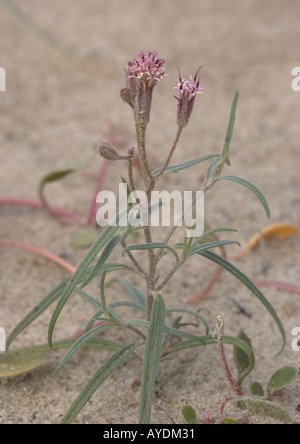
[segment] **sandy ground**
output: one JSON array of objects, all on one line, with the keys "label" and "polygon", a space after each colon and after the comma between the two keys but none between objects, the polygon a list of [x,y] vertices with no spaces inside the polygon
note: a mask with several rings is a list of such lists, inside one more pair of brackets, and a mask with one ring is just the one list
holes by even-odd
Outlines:
[{"label": "sandy ground", "polygon": [[[298,0],[203,1],[157,0],[84,0],[50,0],[1,1],[0,5],[0,65],[6,69],[7,91],[0,93],[1,196],[37,197],[38,184],[43,176],[58,165],[72,160],[89,162],[89,168],[47,187],[48,200],[76,213],[84,220],[91,201],[100,164],[95,148],[98,143],[108,138],[111,122],[124,140],[123,151],[135,144],[131,110],[119,99],[119,89],[124,86],[123,64],[137,55],[140,49],[155,49],[166,60],[168,76],[156,87],[148,139],[153,166],[161,165],[172,142],[176,129],[176,102],[172,96],[177,79],[177,64],[185,77],[202,65],[201,82],[205,93],[198,98],[189,126],[185,130],[174,158],[176,163],[221,150],[224,138],[231,101],[236,90],[241,91],[231,152],[232,165],[225,172],[242,176],[255,183],[264,192],[273,214],[269,222],[259,203],[249,191],[229,182],[216,185],[206,198],[206,214],[212,226],[230,226],[240,229],[233,237],[245,245],[251,236],[269,223],[284,222],[299,224],[300,203],[299,190],[300,93],[291,90],[292,68],[299,65],[300,5]],[[235,335],[241,327],[251,336],[257,359],[256,366],[248,381],[258,380],[265,385],[273,371],[284,365],[299,365],[299,353],[291,351],[292,329],[300,326],[300,304],[296,293],[267,288],[262,290],[277,311],[286,331],[287,345],[280,357],[274,357],[280,346],[280,335],[271,317],[257,299],[226,273],[222,274],[212,292],[202,301],[187,306],[187,299],[201,290],[208,282],[212,272],[197,258],[174,277],[164,293],[167,306],[179,306],[200,309],[213,332],[217,314],[222,314],[227,334]],[[52,373],[64,352],[56,351],[46,363],[31,372],[0,380],[0,423],[57,424],[88,378],[108,355],[106,351],[79,351],[59,374]],[[218,359],[216,347],[212,346],[181,353],[160,365],[158,376],[160,382],[175,369],[179,372],[164,387],[164,395],[156,393],[151,422],[158,424],[181,423],[180,407],[188,402],[201,414],[208,408],[216,412],[222,401],[231,393]],[[45,259],[15,248],[0,247],[0,324],[8,333],[41,298],[66,275],[66,271]],[[45,212],[23,207],[0,206],[0,238],[26,242],[65,256],[74,266],[79,263],[85,251],[72,246],[70,238],[78,226],[62,226]],[[136,423],[138,413],[140,364],[132,359],[104,383],[75,421],[80,423],[117,424]],[[266,243],[267,275],[263,273],[259,249],[255,249],[237,262],[249,277],[270,279],[299,284],[299,235],[283,241],[272,239]],[[93,315],[92,308],[74,296],[64,311],[55,331],[55,339],[71,336]],[[46,342],[47,328],[52,307],[15,340],[13,347]],[[188,172],[166,180],[164,186],[170,189],[198,189],[206,169],[195,166]],[[300,380],[276,400],[299,420]],[[127,174],[120,163],[110,165],[105,181],[105,189],[115,190],[120,176]],[[128,298],[116,281],[109,289],[109,298],[114,301]],[[115,331],[103,337],[124,341],[123,332]],[[239,302],[253,317],[249,318],[239,312],[232,299]],[[253,418],[252,422],[274,422],[263,418]],[[231,347],[226,348],[231,366]],[[136,317],[136,312],[125,315]]]}]

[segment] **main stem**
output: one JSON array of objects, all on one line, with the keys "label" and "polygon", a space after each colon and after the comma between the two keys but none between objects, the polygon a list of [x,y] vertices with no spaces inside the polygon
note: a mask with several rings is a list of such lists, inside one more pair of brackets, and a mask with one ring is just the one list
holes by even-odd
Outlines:
[{"label": "main stem", "polygon": [[[144,179],[144,181],[148,197],[150,192],[154,187],[155,182],[151,172],[150,172],[147,160],[145,145],[146,131],[146,124],[142,122],[136,122],[136,132],[137,136],[138,148],[140,159],[142,172]],[[147,319],[150,321],[153,302],[153,297],[156,265],[154,253],[152,249],[148,250],[149,266],[149,270],[147,278],[147,304],[146,311]],[[152,238],[151,229],[149,225],[144,226],[144,234],[146,243],[152,243]]]}]

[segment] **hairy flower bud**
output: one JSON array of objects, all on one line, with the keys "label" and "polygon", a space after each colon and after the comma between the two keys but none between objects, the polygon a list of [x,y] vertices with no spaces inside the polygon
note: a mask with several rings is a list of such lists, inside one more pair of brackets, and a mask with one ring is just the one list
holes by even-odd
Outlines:
[{"label": "hairy flower bud", "polygon": [[118,152],[114,146],[109,142],[104,142],[100,144],[99,144],[97,148],[97,151],[101,157],[110,161],[114,161],[120,158]]},{"label": "hairy flower bud", "polygon": [[179,81],[178,85],[174,88],[180,90],[180,97],[174,97],[178,100],[177,121],[178,125],[184,128],[188,123],[189,119],[192,112],[196,95],[202,93],[202,89],[203,89],[200,85],[199,75],[200,67],[196,73],[195,77],[190,76],[190,80],[181,79],[181,75],[178,67],[179,77]]},{"label": "hairy flower bud", "polygon": [[126,87],[120,90],[120,95],[124,102],[128,103],[133,109],[134,105],[132,94],[130,89]]}]

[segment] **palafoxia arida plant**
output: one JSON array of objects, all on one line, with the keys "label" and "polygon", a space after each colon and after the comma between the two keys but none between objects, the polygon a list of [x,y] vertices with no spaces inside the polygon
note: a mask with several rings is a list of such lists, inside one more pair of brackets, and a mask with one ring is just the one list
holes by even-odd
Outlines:
[{"label": "palafoxia arida plant", "polygon": [[[229,162],[229,150],[234,124],[238,95],[238,91],[234,96],[224,145],[221,154],[205,155],[178,165],[170,165],[174,153],[183,130],[187,127],[198,95],[202,93],[199,76],[200,67],[188,80],[182,78],[180,71],[178,84],[174,87],[177,91],[177,132],[162,167],[152,172],[146,148],[146,132],[150,118],[153,93],[158,83],[165,76],[165,61],[154,51],[141,52],[137,57],[125,65],[126,85],[121,91],[121,96],[133,112],[136,135],[136,147],[128,149],[128,155],[119,155],[115,147],[106,141],[98,146],[98,154],[111,161],[121,160],[128,166],[127,177],[121,180],[126,192],[127,202],[123,209],[107,222],[73,274],[58,284],[20,323],[12,332],[7,342],[8,347],[16,336],[54,302],[58,301],[51,318],[48,334],[48,343],[51,348],[69,348],[56,370],[61,369],[76,351],[83,346],[109,350],[112,354],[88,381],[63,418],[62,423],[71,423],[100,385],[129,357],[140,359],[142,363],[142,373],[140,387],[139,423],[145,424],[150,422],[151,412],[157,368],[162,359],[184,349],[218,343],[218,339],[214,334],[210,334],[207,322],[198,312],[186,308],[166,307],[163,291],[173,276],[191,256],[198,255],[223,267],[243,283],[264,305],[275,321],[285,342],[283,327],[275,311],[263,295],[246,276],[222,256],[215,253],[212,249],[236,242],[229,240],[218,240],[214,233],[237,230],[224,227],[216,228],[205,231],[199,229],[202,213],[193,219],[189,226],[175,243],[174,234],[178,236],[180,223],[174,223],[165,231],[157,229],[164,237],[154,242],[153,229],[148,218],[160,210],[167,202],[153,204],[150,199],[161,180],[169,174],[178,172],[205,161],[210,161],[200,195],[193,197],[187,209],[184,205],[179,222],[186,221],[186,213],[194,211],[197,204],[216,182],[223,180],[234,181],[250,189],[258,197],[269,217],[268,203],[256,186],[237,176],[223,175],[223,169]],[[62,310],[73,292],[95,307],[95,314],[86,326],[84,332],[80,337],[62,341],[53,341],[54,328]],[[105,280],[108,274],[115,271],[124,271],[128,277],[132,272],[144,281],[144,288],[138,288],[127,279],[119,279],[131,297],[131,301],[115,301],[107,305]],[[195,335],[183,330],[178,318],[169,326],[166,317],[167,312],[189,313],[202,323],[204,330],[202,335]],[[112,328],[129,329],[136,341],[128,343],[119,343],[101,338],[102,333]],[[249,357],[249,367],[245,371],[244,377],[252,370],[254,363],[253,349],[239,337],[224,336],[224,342],[239,348]],[[141,315],[136,319],[124,319],[116,309],[121,306],[130,306]],[[100,279],[100,297],[89,294],[83,289],[94,279]],[[174,262],[165,275],[161,275],[160,261],[168,253]],[[109,262],[110,255],[117,247],[121,247],[120,262]],[[129,242],[137,231],[142,232],[144,238],[142,242],[133,244]],[[137,174],[141,174],[144,190],[136,190]],[[133,158],[136,153],[139,157],[139,169],[133,169]],[[146,254],[147,267],[137,258],[137,254]],[[121,259],[126,256],[126,263]],[[171,341],[176,336],[177,342]]]}]

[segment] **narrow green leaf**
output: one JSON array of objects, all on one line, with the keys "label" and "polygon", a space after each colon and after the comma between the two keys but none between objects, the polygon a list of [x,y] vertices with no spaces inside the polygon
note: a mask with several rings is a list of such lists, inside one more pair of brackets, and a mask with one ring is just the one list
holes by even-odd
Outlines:
[{"label": "narrow green leaf", "polygon": [[181,409],[181,414],[183,418],[183,421],[187,424],[199,424],[199,422],[197,419],[197,417],[196,412],[192,406],[188,405],[184,405]]},{"label": "narrow green leaf", "polygon": [[177,252],[171,247],[168,244],[160,242],[152,242],[154,243],[140,244],[130,245],[125,248],[122,252],[122,256],[124,256],[127,251],[132,251],[137,250],[142,251],[140,250],[158,249],[156,248],[163,249],[167,249],[172,252],[175,256],[177,261],[179,261],[179,258]]},{"label": "narrow green leaf", "polygon": [[249,384],[249,391],[252,396],[259,396],[263,397],[264,395],[264,390],[262,386],[259,382],[253,382]]},{"label": "narrow green leaf", "polygon": [[270,314],[273,318],[281,334],[282,338],[283,344],[278,354],[280,354],[284,347],[286,342],[285,333],[283,326],[276,312],[272,306],[265,297],[260,291],[252,282],[248,277],[228,261],[212,252],[204,251],[199,253],[199,254],[208,259],[216,263],[221,266],[232,274],[246,286],[260,301],[266,308]]},{"label": "narrow green leaf", "polygon": [[58,303],[55,308],[50,321],[48,332],[48,342],[51,347],[53,333],[55,325],[60,314],[63,308],[71,294],[80,281],[86,271],[87,271],[88,267],[97,255],[101,249],[112,237],[120,227],[127,219],[127,208],[119,214],[107,225],[93,244],[88,251],[79,265],[74,274],[70,278],[66,287]]},{"label": "narrow green leaf", "polygon": [[[202,345],[206,345],[206,344],[203,340],[203,336],[199,336],[188,333],[182,330],[177,329],[172,327],[165,326],[164,328],[164,332],[176,336],[188,338],[202,343]],[[142,327],[149,328],[149,321],[138,319],[134,319],[129,322],[132,324],[134,324]]]},{"label": "narrow green leaf", "polygon": [[290,366],[286,366],[279,369],[272,375],[268,384],[267,389],[270,391],[277,391],[282,390],[288,386],[288,385],[292,384],[299,375],[299,369],[295,367]]},{"label": "narrow green leaf", "polygon": [[105,281],[106,273],[105,271],[102,275],[100,285],[100,289],[101,301],[104,313],[105,312],[107,312],[106,298],[105,295]]},{"label": "narrow green leaf", "polygon": [[[68,276],[70,277],[65,278],[54,288],[35,306],[29,312],[17,325],[10,334],[7,340],[7,350],[15,338],[36,319],[53,303],[62,295],[67,285],[68,281],[74,275]],[[120,263],[108,263],[103,265],[103,269],[98,271],[100,276],[104,270],[110,272],[119,270],[123,270],[126,266]],[[81,277],[79,282],[82,282],[89,274],[94,267],[95,266],[90,266],[85,274]]]},{"label": "narrow green leaf", "polygon": [[131,355],[135,348],[137,344],[131,344],[117,350],[111,357],[107,359],[88,381],[78,396],[72,404],[62,419],[61,424],[71,424],[80,411],[82,410],[90,398],[99,387],[119,366],[123,364],[126,359]]},{"label": "narrow green leaf", "polygon": [[42,188],[46,183],[52,182],[60,179],[80,169],[86,168],[89,164],[85,162],[70,162],[56,168],[50,172],[45,175],[42,179],[40,183],[40,187]]},{"label": "narrow green leaf", "polygon": [[119,281],[131,297],[133,301],[143,309],[147,308],[146,307],[146,299],[144,294],[134,285],[129,281],[127,279],[121,278],[120,277]]},{"label": "narrow green leaf", "polygon": [[[202,336],[198,339],[188,339],[185,341],[180,342],[169,347],[168,353],[171,353],[190,348],[193,348],[199,346],[217,344],[219,339],[213,335],[205,335],[207,336]],[[241,348],[245,352],[248,357],[249,361],[249,368],[244,372],[245,376],[249,375],[253,369],[255,364],[255,358],[252,347],[251,347],[244,341],[236,337],[229,336],[224,334],[224,343],[232,345]]]},{"label": "narrow green leaf", "polygon": [[95,277],[108,259],[108,258],[114,249],[120,241],[123,238],[118,234],[117,234],[109,240],[96,264],[92,270],[91,271],[91,272],[81,285],[81,288],[84,288]]},{"label": "narrow green leaf", "polygon": [[228,180],[236,182],[241,185],[247,188],[251,191],[257,196],[263,207],[265,211],[268,218],[270,217],[270,209],[266,200],[264,196],[257,186],[245,179],[232,175],[225,175],[221,176],[217,176],[214,180],[215,182],[217,181],[224,180]]},{"label": "narrow green leaf", "polygon": [[230,114],[227,130],[223,149],[221,160],[228,160],[229,150],[230,145],[232,137],[234,126],[235,121],[237,104],[239,96],[239,92],[238,90],[235,94],[232,104]]},{"label": "narrow green leaf", "polygon": [[217,165],[220,161],[220,156],[219,156],[213,160],[209,165],[207,169],[205,178],[204,185],[206,185],[213,174]]},{"label": "narrow green leaf", "polygon": [[64,279],[53,289],[36,305],[34,307],[16,326],[10,334],[7,339],[6,345],[8,349],[15,338],[26,328],[37,318],[53,303],[61,296],[67,284],[67,279]]},{"label": "narrow green leaf", "polygon": [[216,241],[203,244],[200,245],[193,248],[192,249],[189,253],[189,256],[196,254],[198,254],[209,249],[218,247],[232,244],[236,244],[240,246],[240,243],[236,241],[222,240],[224,241]]},{"label": "narrow green leaf", "polygon": [[102,303],[97,299],[90,295],[84,291],[77,287],[76,287],[74,291],[77,294],[83,299],[87,302],[95,307],[100,310],[104,311],[103,308]]},{"label": "narrow green leaf", "polygon": [[[81,346],[84,348],[90,348],[108,350],[113,351],[118,350],[121,346],[119,343],[104,339],[100,338],[97,338],[93,337],[87,341]],[[76,337],[74,338],[70,338],[57,341],[53,342],[53,350],[70,348],[77,340],[78,338]],[[49,343],[45,344],[44,345],[44,346],[51,350],[48,344]]]},{"label": "narrow green leaf", "polygon": [[131,189],[130,189],[129,185],[124,177],[121,176],[122,183],[124,184],[125,189],[127,196],[127,202],[129,198],[131,193]]},{"label": "narrow green leaf", "polygon": [[[220,155],[218,154],[211,154],[209,155],[203,156],[187,162],[182,163],[182,164],[170,166],[166,168],[165,174],[168,173],[173,173],[190,167],[215,157],[220,157]],[[157,176],[162,170],[162,168],[158,168],[151,173],[155,176]]]},{"label": "narrow green leaf", "polygon": [[161,353],[161,348],[163,336],[165,320],[165,304],[161,294],[155,294],[154,297],[148,333],[145,348],[142,374],[140,398],[139,420],[138,421],[139,424],[146,424],[150,423],[152,401],[157,370],[158,365]]},{"label": "narrow green leaf", "polygon": [[213,234],[219,232],[235,232],[239,231],[236,229],[225,227],[220,227],[218,228],[212,229],[205,232],[199,237],[198,238],[194,240],[193,244],[195,245],[199,243],[203,243],[205,238],[208,237],[209,237]]},{"label": "narrow green leaf", "polygon": [[[163,354],[167,346],[169,346],[170,340],[171,342],[172,335],[171,333],[167,333],[164,338],[163,340],[161,350]],[[172,324],[172,328],[177,328],[179,325],[182,319],[182,316],[180,316],[176,318]]]},{"label": "narrow green leaf", "polygon": [[57,372],[67,363],[77,350],[85,344],[88,340],[93,338],[93,337],[102,333],[113,326],[113,324],[106,323],[92,329],[85,333],[77,339],[65,355],[61,360],[57,367],[56,366],[55,372]]}]

